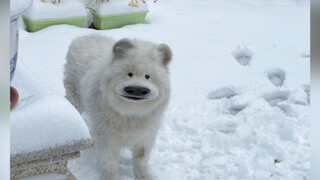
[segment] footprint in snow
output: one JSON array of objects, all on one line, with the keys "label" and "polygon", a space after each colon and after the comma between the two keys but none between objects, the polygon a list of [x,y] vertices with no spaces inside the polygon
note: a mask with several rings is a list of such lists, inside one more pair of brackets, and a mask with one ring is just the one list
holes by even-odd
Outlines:
[{"label": "footprint in snow", "polygon": [[217,131],[224,134],[229,134],[235,132],[238,126],[238,125],[235,121],[227,119],[222,118],[220,119],[216,122],[208,125],[208,129],[212,131]]},{"label": "footprint in snow", "polygon": [[250,50],[252,49],[247,46],[249,45],[239,45],[233,50],[232,54],[233,56],[241,65],[246,66],[250,65],[250,63],[252,59],[253,54],[254,54],[253,50]]},{"label": "footprint in snow", "polygon": [[282,103],[278,103],[277,106],[278,107],[288,116],[291,117],[297,117],[298,115],[298,113],[292,109],[292,107],[289,103],[281,102]]},{"label": "footprint in snow", "polygon": [[306,51],[301,53],[301,57],[306,58],[310,58],[310,52]]},{"label": "footprint in snow", "polygon": [[293,104],[305,105],[309,105],[310,103],[310,92],[308,92],[308,87],[299,87],[294,90],[290,92],[289,101],[290,102],[295,103]]},{"label": "footprint in snow", "polygon": [[249,97],[245,95],[239,95],[234,97],[233,97],[229,99],[229,100],[225,102],[225,108],[228,114],[235,115],[236,115],[247,107],[249,100],[250,102],[250,97]]},{"label": "footprint in snow", "polygon": [[233,104],[229,105],[227,109],[230,114],[235,115],[239,113],[240,111],[244,110],[247,106],[247,104]]},{"label": "footprint in snow", "polygon": [[281,87],[283,85],[284,81],[286,78],[286,73],[281,69],[277,68],[275,69],[269,70],[268,74],[268,78],[273,85],[276,86]]},{"label": "footprint in snow", "polygon": [[303,88],[305,92],[307,95],[307,101],[309,105],[310,103],[310,85],[304,85]]},{"label": "footprint in snow", "polygon": [[275,91],[263,94],[263,95],[260,96],[265,99],[271,106],[275,106],[276,105],[280,102],[282,102],[288,100],[289,93],[286,91],[277,91],[279,90]]},{"label": "footprint in snow", "polygon": [[219,88],[214,91],[209,93],[208,95],[208,99],[215,99],[230,98],[236,95],[238,95],[238,92],[234,89],[236,88],[230,87],[224,86],[226,87],[223,87]]}]

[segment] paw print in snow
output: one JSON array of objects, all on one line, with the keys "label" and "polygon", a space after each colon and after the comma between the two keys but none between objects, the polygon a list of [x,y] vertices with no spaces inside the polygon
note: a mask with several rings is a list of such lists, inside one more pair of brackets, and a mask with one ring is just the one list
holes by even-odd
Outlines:
[{"label": "paw print in snow", "polygon": [[238,62],[239,63],[244,66],[246,66],[250,65],[250,63],[252,59],[252,57],[254,53],[252,49],[253,48],[251,48],[247,45],[238,45],[234,50],[232,53],[233,56]]}]

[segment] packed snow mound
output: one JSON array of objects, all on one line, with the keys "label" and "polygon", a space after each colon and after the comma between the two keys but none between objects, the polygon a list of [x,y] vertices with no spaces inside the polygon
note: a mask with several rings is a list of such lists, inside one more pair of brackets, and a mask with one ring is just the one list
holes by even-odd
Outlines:
[{"label": "packed snow mound", "polygon": [[10,0],[10,14],[11,20],[18,17],[20,15],[30,7],[32,3],[32,0]]},{"label": "packed snow mound", "polygon": [[217,89],[214,91],[209,93],[208,98],[210,99],[214,99],[229,98],[234,96],[238,94],[237,90],[233,87],[231,87],[225,86],[227,87],[222,87]]},{"label": "packed snow mound", "polygon": [[84,3],[78,0],[61,0],[60,4],[58,2],[55,4],[51,3],[51,0],[46,0],[46,2],[42,2],[41,0],[33,0],[33,4],[32,5],[26,13],[26,14],[30,19],[35,20],[48,19],[65,18],[78,17],[82,17],[87,16],[87,10]]},{"label": "packed snow mound", "polygon": [[100,3],[96,3],[92,4],[93,9],[97,12],[96,13],[103,16],[104,15],[124,14],[128,13],[141,12],[148,11],[148,7],[147,3],[143,3],[142,1],[138,3],[138,7],[132,7],[127,4],[131,1],[127,0],[111,0],[108,2],[104,1],[106,2]]},{"label": "packed snow mound", "polygon": [[17,90],[19,94],[19,101],[10,114],[11,125],[10,129],[11,133],[10,141],[11,139],[11,156],[39,151],[64,145],[71,144],[76,141],[92,139],[91,138],[89,131],[83,119],[76,109],[62,96],[53,91],[38,79],[38,75],[29,68],[28,64],[23,62],[21,58],[20,58],[12,84]]}]

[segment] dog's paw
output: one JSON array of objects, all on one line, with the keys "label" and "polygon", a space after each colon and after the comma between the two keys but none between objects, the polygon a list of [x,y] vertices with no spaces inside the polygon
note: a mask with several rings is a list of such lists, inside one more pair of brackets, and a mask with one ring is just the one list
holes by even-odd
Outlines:
[{"label": "dog's paw", "polygon": [[119,180],[119,178],[117,177],[113,177],[102,175],[100,176],[100,180]]},{"label": "dog's paw", "polygon": [[119,175],[114,172],[107,171],[103,171],[100,177],[100,180],[118,180],[119,177],[117,176]]},{"label": "dog's paw", "polygon": [[145,168],[147,169],[137,171],[136,169],[135,174],[135,180],[154,180],[155,178],[154,176],[148,168]]}]

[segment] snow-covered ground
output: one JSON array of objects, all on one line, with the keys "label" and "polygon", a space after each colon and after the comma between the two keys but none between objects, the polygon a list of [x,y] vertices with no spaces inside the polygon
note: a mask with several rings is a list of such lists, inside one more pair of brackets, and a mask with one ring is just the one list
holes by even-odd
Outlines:
[{"label": "snow-covered ground", "polygon": [[[192,180],[199,179],[217,180],[282,179],[299,180],[310,179],[310,127],[309,116],[310,78],[309,67],[310,33],[309,0],[220,0],[182,1],[160,0],[155,4],[149,0],[149,13],[147,17],[147,24],[130,25],[119,29],[99,31],[64,25],[50,27],[35,33],[21,32],[19,58],[37,73],[39,78],[59,95],[64,96],[62,77],[63,66],[67,49],[73,39],[82,35],[97,33],[115,38],[132,37],[160,43],[165,42],[173,49],[174,57],[170,68],[172,89],[172,97],[156,142],[150,162],[155,175],[161,180]],[[83,152],[80,159],[70,162],[69,166],[79,180],[98,180],[97,164],[90,151]],[[123,150],[120,167],[120,179],[124,180],[133,179],[132,166],[129,151]]]}]

